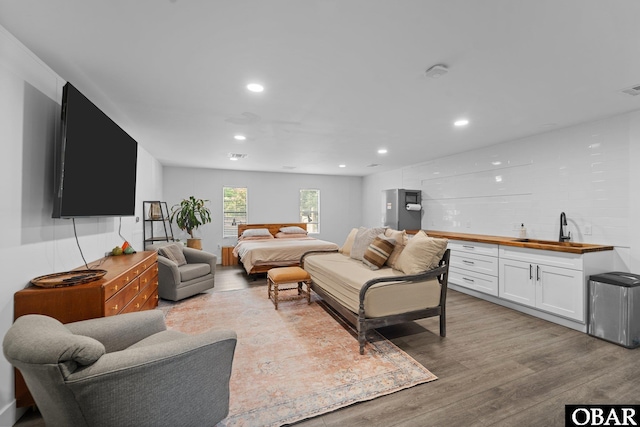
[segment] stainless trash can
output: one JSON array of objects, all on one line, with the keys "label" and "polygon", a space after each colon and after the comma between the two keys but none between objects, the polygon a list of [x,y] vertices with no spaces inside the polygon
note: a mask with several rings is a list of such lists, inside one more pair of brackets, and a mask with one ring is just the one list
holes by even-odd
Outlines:
[{"label": "stainless trash can", "polygon": [[622,272],[609,272],[590,276],[589,285],[589,301],[588,334],[628,348],[634,348],[640,346],[640,275]]}]

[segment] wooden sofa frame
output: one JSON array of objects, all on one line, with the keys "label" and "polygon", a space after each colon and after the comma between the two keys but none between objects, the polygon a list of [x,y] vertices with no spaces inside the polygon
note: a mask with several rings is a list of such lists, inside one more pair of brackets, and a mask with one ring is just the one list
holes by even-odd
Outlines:
[{"label": "wooden sofa frame", "polygon": [[[349,322],[357,328],[360,355],[364,353],[367,331],[381,327],[393,325],[430,317],[439,316],[440,337],[446,337],[446,299],[448,284],[448,277],[450,250],[447,249],[436,268],[420,274],[377,278],[367,281],[361,289],[359,295],[359,310],[357,314],[346,308],[329,294],[312,281],[311,286],[314,292],[321,296],[326,303]],[[440,303],[435,307],[387,316],[368,318],[365,311],[364,302],[367,291],[376,284],[386,282],[399,282],[393,285],[402,286],[406,284],[428,280],[436,277],[441,285]],[[304,268],[304,258],[313,254],[329,253],[338,251],[309,251],[301,256],[300,265]]]}]

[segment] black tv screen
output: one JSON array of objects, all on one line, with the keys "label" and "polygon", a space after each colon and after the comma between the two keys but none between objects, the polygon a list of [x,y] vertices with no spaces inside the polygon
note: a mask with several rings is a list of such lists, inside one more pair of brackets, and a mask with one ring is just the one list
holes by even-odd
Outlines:
[{"label": "black tv screen", "polygon": [[63,89],[61,121],[61,133],[56,151],[54,207],[52,217],[58,218],[120,216],[132,216],[135,212],[136,173],[137,165],[137,142],[71,84],[67,82]]}]

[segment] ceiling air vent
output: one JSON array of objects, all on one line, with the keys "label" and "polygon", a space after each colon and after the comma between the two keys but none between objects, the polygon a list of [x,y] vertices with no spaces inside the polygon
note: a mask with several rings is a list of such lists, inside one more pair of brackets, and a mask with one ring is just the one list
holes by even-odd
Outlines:
[{"label": "ceiling air vent", "polygon": [[294,166],[282,166],[282,169],[287,170],[293,170],[297,168]]},{"label": "ceiling air vent", "polygon": [[229,153],[229,158],[233,160],[243,159],[247,157],[247,154]]},{"label": "ceiling air vent", "polygon": [[377,167],[381,165],[379,164],[377,164],[373,163],[366,166],[367,167]]},{"label": "ceiling air vent", "polygon": [[621,90],[621,92],[630,95],[635,96],[640,95],[640,85],[636,85],[636,86]]}]

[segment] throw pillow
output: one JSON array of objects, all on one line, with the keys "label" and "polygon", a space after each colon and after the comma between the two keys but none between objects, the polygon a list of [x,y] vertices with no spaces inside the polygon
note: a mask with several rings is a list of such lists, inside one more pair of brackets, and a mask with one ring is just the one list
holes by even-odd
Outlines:
[{"label": "throw pillow", "polygon": [[395,247],[395,240],[384,236],[384,234],[380,234],[372,242],[365,251],[363,258],[363,263],[368,266],[372,270],[378,270],[383,266]]},{"label": "throw pillow", "polygon": [[409,275],[415,274],[419,274],[437,267],[439,262],[447,248],[448,240],[428,237],[426,233],[421,230],[413,237],[409,239],[404,249],[400,254],[396,262],[396,268]]},{"label": "throw pillow", "polygon": [[395,265],[399,256],[405,247],[408,240],[407,232],[404,230],[401,231],[392,229],[385,229],[385,236],[394,239],[396,243],[391,254],[387,260],[385,264],[393,268],[397,269]]},{"label": "throw pillow", "polygon": [[172,244],[166,245],[158,249],[158,254],[163,256],[174,262],[179,266],[187,264],[187,262],[182,250],[182,247],[178,244]]},{"label": "throw pillow", "polygon": [[343,245],[339,250],[339,253],[341,253],[347,256],[350,256],[350,254],[355,238],[356,235],[358,231],[358,228],[353,228],[348,235]]},{"label": "throw pillow", "polygon": [[384,228],[382,227],[370,228],[360,227],[357,233],[352,247],[350,253],[350,257],[357,260],[362,261],[363,259],[364,253],[368,247],[379,234],[384,233]]}]

